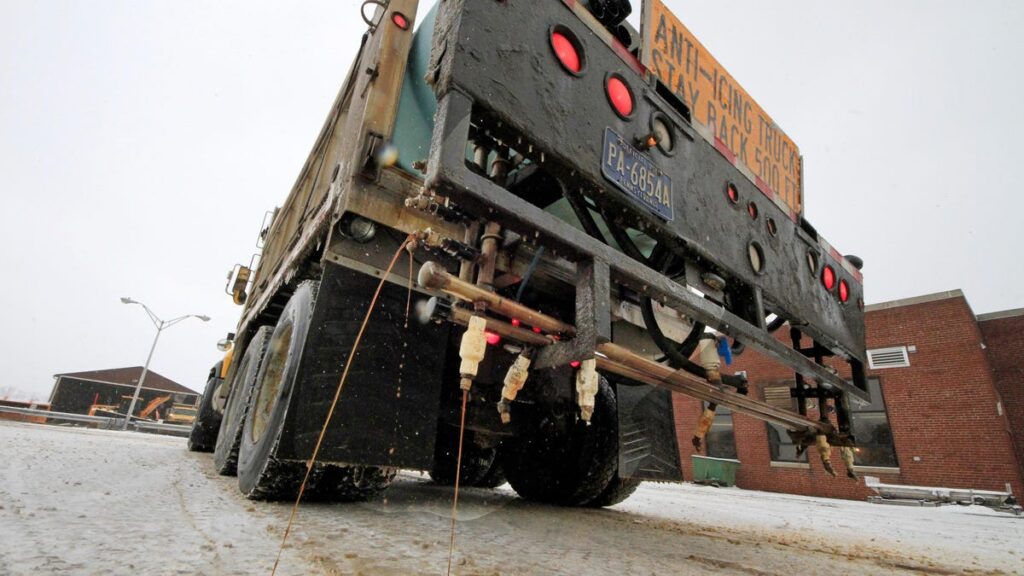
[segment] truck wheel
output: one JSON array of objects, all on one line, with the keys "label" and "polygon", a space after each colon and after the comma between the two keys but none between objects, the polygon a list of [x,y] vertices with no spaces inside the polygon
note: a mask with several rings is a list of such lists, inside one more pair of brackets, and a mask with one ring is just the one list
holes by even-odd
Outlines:
[{"label": "truck wheel", "polygon": [[606,488],[594,499],[586,503],[586,507],[600,508],[614,505],[622,502],[632,495],[641,483],[641,479],[627,478],[621,478],[616,472]]},{"label": "truck wheel", "polygon": [[[353,466],[330,464],[316,464],[316,470],[315,486],[309,488],[311,495],[311,499],[341,502],[360,502],[369,500],[387,489],[397,474],[397,469],[372,466]],[[311,473],[311,481],[315,479]]]},{"label": "truck wheel", "polygon": [[[436,483],[442,485],[454,485],[458,453],[458,429],[440,422],[436,441],[434,461],[429,473],[432,480]],[[466,431],[464,435],[462,460],[460,472],[460,484],[464,486],[480,486],[495,462],[496,452],[494,448],[484,448],[475,443],[475,434],[471,431]]]},{"label": "truck wheel", "polygon": [[552,415],[543,415],[527,425],[522,435],[506,440],[501,447],[502,463],[509,483],[519,496],[526,499],[566,506],[582,506],[598,497],[608,486],[617,469],[618,451],[617,411],[614,392],[602,376],[590,427],[580,420],[562,426]]},{"label": "truck wheel", "polygon": [[259,370],[273,327],[265,326],[259,328],[248,344],[240,363],[236,367],[233,374],[231,388],[224,411],[214,451],[214,468],[221,475],[236,475],[238,456],[242,427]]},{"label": "truck wheel", "polygon": [[224,381],[219,377],[221,364],[219,361],[211,370],[207,383],[205,387],[189,437],[187,445],[189,451],[198,452],[213,452],[222,417],[213,409],[213,398],[218,386]]},{"label": "truck wheel", "polygon": [[504,484],[507,482],[503,466],[499,458],[495,458],[487,472],[477,483],[473,484],[474,487],[487,488],[495,488]]},{"label": "truck wheel", "polygon": [[270,338],[251,393],[247,415],[243,421],[237,466],[239,490],[249,499],[274,500],[294,497],[305,472],[305,462],[282,460],[276,457],[287,412],[289,408],[303,348],[310,325],[319,282],[307,281],[298,286],[283,310]]}]

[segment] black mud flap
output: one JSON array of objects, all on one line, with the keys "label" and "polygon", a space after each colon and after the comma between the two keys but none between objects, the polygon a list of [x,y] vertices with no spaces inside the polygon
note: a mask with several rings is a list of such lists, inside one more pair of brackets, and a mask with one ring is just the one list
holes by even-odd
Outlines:
[{"label": "black mud flap", "polygon": [[661,481],[681,481],[683,477],[676,433],[671,392],[648,385],[630,385],[618,384],[616,388],[618,404],[620,450],[619,459],[619,476]]},{"label": "black mud flap", "polygon": [[[412,319],[405,328],[407,289],[388,282],[383,290],[353,362],[319,454],[318,461],[359,465],[387,466],[424,470],[430,469],[433,456],[448,325],[421,324]],[[316,443],[356,336],[379,279],[334,264],[326,263],[282,437],[278,457],[291,460],[308,459]]]}]

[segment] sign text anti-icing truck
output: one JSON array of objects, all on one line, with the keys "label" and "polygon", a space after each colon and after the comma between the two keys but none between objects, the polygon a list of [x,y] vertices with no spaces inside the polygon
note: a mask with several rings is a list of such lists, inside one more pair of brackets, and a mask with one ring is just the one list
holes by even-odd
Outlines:
[{"label": "sign text anti-icing truck", "polygon": [[[213,370],[189,444],[194,450],[212,450],[218,472],[237,475],[240,490],[251,498],[293,498],[316,446],[320,445],[307,490],[338,499],[364,499],[386,489],[398,469],[424,470],[439,484],[454,482],[459,431],[464,431],[461,483],[492,487],[507,481],[522,498],[573,506],[605,506],[624,500],[642,479],[682,479],[670,393],[688,394],[708,403],[692,441],[699,447],[718,405],[786,427],[799,446],[816,450],[831,471],[834,446],[852,476],[853,446],[849,402],[866,397],[861,261],[833,250],[802,216],[802,164],[798,148],[659,0],[644,4],[640,34],[624,21],[632,8],[627,0],[446,0],[431,8],[412,0],[365,2],[367,27],[360,51],[291,193],[261,234],[264,243],[258,268],[237,266],[226,289],[243,308],[231,354]],[[723,359],[752,348],[793,369],[796,412],[748,395],[747,374],[730,372]],[[365,330],[360,330],[378,285],[383,286]],[[848,362],[850,381],[824,362]]]}]

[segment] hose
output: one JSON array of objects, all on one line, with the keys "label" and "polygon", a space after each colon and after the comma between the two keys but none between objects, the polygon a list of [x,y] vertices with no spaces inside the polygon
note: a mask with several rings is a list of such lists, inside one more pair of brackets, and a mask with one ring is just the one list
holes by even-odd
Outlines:
[{"label": "hose", "polygon": [[569,202],[569,206],[576,215],[577,218],[583,226],[583,230],[588,234],[601,241],[602,245],[608,243],[594,219],[582,198],[577,193],[566,188],[564,192],[565,199]]},{"label": "hose", "polygon": [[645,257],[636,246],[633,241],[624,230],[617,225],[606,211],[602,209],[601,214],[613,238],[625,254],[638,261],[651,266],[654,254],[652,251],[652,258]]},{"label": "hose", "polygon": [[536,252],[523,277],[516,292],[515,301],[519,302],[528,283],[535,271],[544,252],[544,247],[540,246]]}]

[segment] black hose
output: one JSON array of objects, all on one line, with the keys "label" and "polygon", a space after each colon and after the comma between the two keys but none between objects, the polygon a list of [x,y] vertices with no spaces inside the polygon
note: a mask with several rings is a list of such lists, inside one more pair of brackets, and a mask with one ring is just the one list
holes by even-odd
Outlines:
[{"label": "black hose", "polygon": [[[666,356],[671,366],[678,369],[682,369],[701,378],[707,379],[707,371],[702,367],[689,359],[692,349],[684,355],[684,348],[692,340],[694,349],[698,343],[705,327],[701,323],[695,323],[694,328],[682,344],[678,345],[664,336],[657,323],[651,299],[643,299],[641,305],[641,311],[649,333],[657,346]],[[724,384],[740,389],[746,388],[746,379],[742,376],[722,374],[721,377]]]},{"label": "black hose", "polygon": [[634,259],[650,266],[651,260],[643,255],[626,232],[616,224],[606,211],[602,209],[601,214],[612,236],[624,253]]},{"label": "black hose", "polygon": [[[653,300],[649,297],[641,297],[641,310],[645,325],[659,349],[667,356],[670,366],[681,369],[707,380],[707,371],[689,359],[699,343],[699,339],[704,332],[705,326],[698,322],[694,323],[688,336],[679,345],[665,337],[658,324],[653,309]],[[604,210],[601,215],[614,239],[628,256],[660,271],[670,266],[674,257],[659,241],[649,257],[644,257],[627,233],[614,222]],[[743,376],[722,375],[722,383],[742,390],[746,388],[747,382]],[[566,198],[572,197],[570,192]]]},{"label": "black hose", "polygon": [[528,283],[535,271],[544,252],[544,247],[540,246],[536,252],[523,277],[516,292],[515,301],[519,302]]},{"label": "black hose", "polygon": [[607,241],[594,220],[588,208],[583,200],[576,192],[565,189],[564,196],[586,232],[591,236],[607,245]]}]

